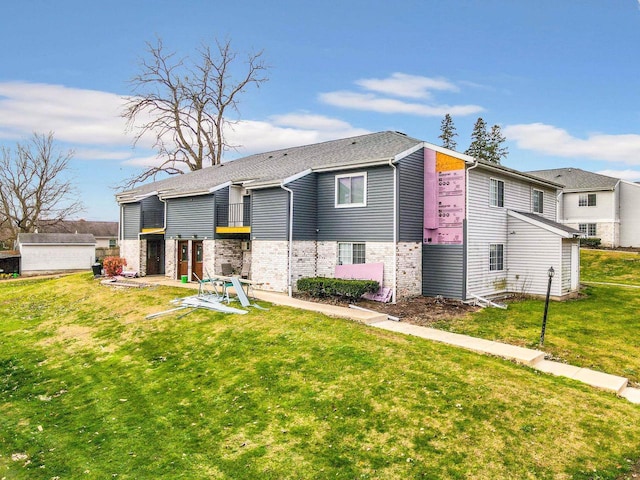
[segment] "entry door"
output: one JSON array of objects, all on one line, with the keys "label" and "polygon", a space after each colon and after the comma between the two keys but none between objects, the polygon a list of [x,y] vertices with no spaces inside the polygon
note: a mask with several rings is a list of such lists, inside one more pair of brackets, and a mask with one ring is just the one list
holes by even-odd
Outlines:
[{"label": "entry door", "polygon": [[580,268],[580,253],[579,244],[575,241],[571,246],[571,291],[577,290],[579,286]]},{"label": "entry door", "polygon": [[181,278],[182,275],[188,275],[189,253],[188,245],[188,241],[178,241],[178,278]]},{"label": "entry door", "polygon": [[149,275],[157,275],[163,273],[162,265],[163,255],[163,251],[162,246],[163,242],[160,240],[147,240],[147,251],[146,274]]},{"label": "entry door", "polygon": [[192,280],[197,281],[196,274],[199,279],[203,278],[203,241],[192,241]]}]

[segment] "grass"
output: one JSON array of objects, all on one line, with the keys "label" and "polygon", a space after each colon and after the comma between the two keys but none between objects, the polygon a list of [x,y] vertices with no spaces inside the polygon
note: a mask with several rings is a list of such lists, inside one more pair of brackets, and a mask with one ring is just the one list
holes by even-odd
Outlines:
[{"label": "grass", "polygon": [[[640,309],[640,290],[609,285],[592,284],[584,289],[584,295],[578,300],[550,303],[544,345],[541,349],[556,358],[571,364],[626,377],[636,383],[640,382],[640,338],[637,334],[640,328],[640,319],[637,314]],[[438,327],[452,331],[533,348],[538,347],[544,308],[544,300],[533,299],[510,303],[507,310],[485,309],[472,315],[449,322],[442,322]],[[585,281],[632,284],[640,284],[640,257],[635,253],[582,249],[581,254],[581,278]]]},{"label": "grass", "polygon": [[167,316],[145,321],[144,315],[168,308],[168,300],[186,293],[179,289],[112,290],[81,274],[57,279],[0,283],[0,478],[19,479],[265,478],[270,479],[342,478],[607,479],[622,478],[640,456],[640,408],[610,394],[558,377],[552,377],[502,360],[305,311],[276,307],[242,316],[197,311],[185,317]]}]

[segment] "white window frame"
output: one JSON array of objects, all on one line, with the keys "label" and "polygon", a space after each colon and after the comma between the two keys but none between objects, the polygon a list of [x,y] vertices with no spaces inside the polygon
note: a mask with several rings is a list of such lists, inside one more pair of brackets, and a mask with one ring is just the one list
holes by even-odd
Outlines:
[{"label": "white window frame", "polygon": [[[356,172],[358,173],[353,173],[337,175],[335,177],[335,208],[344,208],[365,207],[367,203],[367,172]],[[356,203],[339,203],[339,184],[341,179],[350,178],[356,178],[361,176],[363,179],[363,201]]]},{"label": "white window frame", "polygon": [[[597,206],[597,195],[594,193],[587,193],[585,194],[579,194],[578,201],[578,206],[581,207],[586,207]],[[591,203],[590,199],[593,199],[593,203]]]},{"label": "white window frame", "polygon": [[[362,264],[366,263],[366,246],[365,242],[337,242],[337,262],[339,265]],[[362,247],[362,254],[360,258],[354,255],[356,245],[358,248]],[[342,247],[349,250],[349,256],[345,258],[345,257],[341,255],[343,249]],[[360,262],[354,263],[354,257],[358,260],[363,260]]]},{"label": "white window frame", "polygon": [[[490,178],[489,189],[489,205],[493,207],[504,208],[505,186],[504,180],[494,178]],[[502,184],[502,196],[500,196],[500,184]],[[494,188],[494,183],[495,185],[495,191]],[[495,198],[493,197],[495,193]]]},{"label": "white window frame", "polygon": [[581,223],[583,224],[579,224],[579,228],[580,232],[587,235],[587,237],[593,237],[597,236],[597,224],[595,223]]},{"label": "white window frame", "polygon": [[489,244],[489,268],[490,272],[499,272],[504,271],[504,244]]},{"label": "white window frame", "polygon": [[536,189],[533,189],[532,196],[532,212],[542,214],[544,210],[544,191]]}]

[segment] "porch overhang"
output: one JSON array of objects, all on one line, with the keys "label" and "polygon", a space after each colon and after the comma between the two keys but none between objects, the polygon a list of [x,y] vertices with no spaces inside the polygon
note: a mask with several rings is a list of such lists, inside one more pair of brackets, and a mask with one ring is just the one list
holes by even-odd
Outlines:
[{"label": "porch overhang", "polygon": [[216,229],[216,233],[223,234],[229,234],[244,233],[248,234],[251,233],[251,226],[241,226],[235,227],[221,226],[217,226]]}]

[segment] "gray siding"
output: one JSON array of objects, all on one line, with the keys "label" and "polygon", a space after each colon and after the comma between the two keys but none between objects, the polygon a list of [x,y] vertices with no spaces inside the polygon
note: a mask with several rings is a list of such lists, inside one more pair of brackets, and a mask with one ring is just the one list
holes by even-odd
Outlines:
[{"label": "gray siding", "polygon": [[156,196],[151,196],[141,200],[140,205],[141,203],[142,215],[141,224],[142,228],[160,228],[164,227],[164,203]]},{"label": "gray siding", "polygon": [[123,239],[137,239],[141,229],[141,207],[140,203],[122,204],[123,222]]},{"label": "gray siding", "polygon": [[[366,170],[362,169],[318,174],[318,241],[331,241],[335,240],[363,242],[367,241],[382,242],[393,241],[393,172],[391,167],[379,167]],[[365,207],[343,208],[335,208],[335,176],[345,174],[362,172],[367,171],[367,198]]]},{"label": "gray siding", "polygon": [[274,188],[255,190],[252,193],[251,208],[251,217],[252,221],[251,230],[251,240],[288,240],[288,221],[289,193],[280,187]]},{"label": "gray siding", "polygon": [[461,245],[423,245],[422,273],[423,277],[422,286],[422,294],[426,296],[434,296],[441,295],[446,298],[465,299],[464,276],[465,278],[464,265],[464,247]]},{"label": "gray siding", "polygon": [[294,207],[293,240],[315,240],[317,236],[317,174],[313,173],[291,182],[287,187],[294,191]]},{"label": "gray siding", "polygon": [[422,242],[424,217],[424,148],[400,160],[398,165],[399,189],[399,241],[405,241],[409,242],[414,241]]},{"label": "gray siding", "polygon": [[213,238],[214,232],[214,199],[213,195],[204,195],[191,197],[167,199],[167,216],[166,237],[175,237],[180,234],[183,238],[192,238],[195,234],[199,238]]}]

